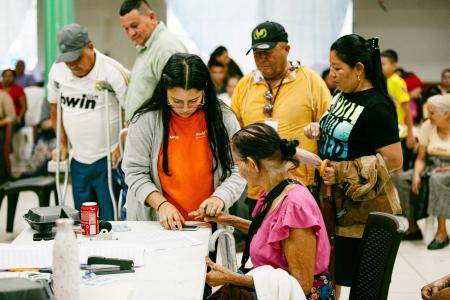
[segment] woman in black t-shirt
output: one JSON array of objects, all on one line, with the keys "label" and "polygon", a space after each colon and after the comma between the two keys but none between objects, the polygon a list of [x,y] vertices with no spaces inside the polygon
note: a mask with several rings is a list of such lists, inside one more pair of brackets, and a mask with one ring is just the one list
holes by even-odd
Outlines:
[{"label": "woman in black t-shirt", "polygon": [[[397,119],[395,107],[387,94],[386,81],[381,71],[380,55],[377,38],[367,40],[355,34],[344,36],[335,41],[331,47],[330,58],[330,75],[336,83],[337,90],[329,109],[321,118],[320,123],[311,123],[305,129],[305,135],[309,138],[320,139],[320,145],[319,156],[323,159],[327,158],[333,161],[352,160],[365,156],[381,154],[390,172],[402,167],[402,152],[399,140]],[[363,232],[347,230],[348,234],[341,234],[338,230],[335,235],[335,279],[337,285],[351,286],[351,280],[356,262],[355,258]],[[337,184],[333,167],[326,167],[323,182],[328,185]]]}]

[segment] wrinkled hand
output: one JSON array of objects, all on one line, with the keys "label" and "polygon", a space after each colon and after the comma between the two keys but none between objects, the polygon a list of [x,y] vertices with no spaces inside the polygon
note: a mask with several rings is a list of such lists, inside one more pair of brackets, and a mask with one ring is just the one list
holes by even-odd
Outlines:
[{"label": "wrinkled hand", "polygon": [[409,149],[413,149],[416,143],[416,140],[414,136],[407,136],[406,143],[407,148]]},{"label": "wrinkled hand", "polygon": [[183,225],[185,222],[184,218],[174,205],[173,205],[168,201],[160,205],[158,212],[161,226],[165,229],[172,230],[181,230]]},{"label": "wrinkled hand", "polygon": [[308,124],[304,129],[304,133],[307,138],[312,139],[319,140],[321,134],[320,127],[319,123],[315,122]]},{"label": "wrinkled hand", "polygon": [[223,200],[215,196],[211,196],[213,197],[208,198],[202,202],[197,210],[189,213],[189,216],[196,218],[196,219],[201,218],[207,216],[212,216],[210,217],[218,216],[222,211],[225,205],[224,204]]},{"label": "wrinkled hand", "polygon": [[411,191],[416,195],[418,195],[420,191],[421,184],[421,180],[420,175],[413,175],[411,186]]},{"label": "wrinkled hand", "polygon": [[[60,161],[67,159],[68,155],[68,150],[66,145],[61,144],[60,147]],[[54,149],[52,152],[52,160],[55,161],[57,160],[57,149]]]},{"label": "wrinkled hand", "polygon": [[326,185],[333,185],[337,183],[335,173],[334,167],[330,166],[326,167],[325,166],[323,177],[322,175],[323,181]]},{"label": "wrinkled hand", "polygon": [[112,169],[117,169],[120,158],[121,158],[119,146],[117,144],[117,146],[113,151],[111,154],[111,157]]},{"label": "wrinkled hand", "polygon": [[[196,220],[200,220],[204,222],[215,222],[215,223],[227,225],[227,219],[228,221],[230,216],[229,214],[224,212],[220,212],[218,216],[196,216],[195,218]],[[188,214],[190,215],[194,213],[195,212]]]},{"label": "wrinkled hand", "polygon": [[439,166],[437,167],[436,167],[432,170],[433,172],[440,173],[450,171],[450,166]]},{"label": "wrinkled hand", "polygon": [[421,291],[422,299],[426,300],[431,299],[431,297],[437,293],[441,290],[447,287],[449,283],[449,276],[444,276],[444,277],[437,280],[423,287],[422,287]]},{"label": "wrinkled hand", "polygon": [[305,165],[311,165],[316,167],[321,165],[322,163],[322,161],[319,156],[313,153],[303,149],[299,148],[297,148],[295,156],[295,158]]},{"label": "wrinkled hand", "polygon": [[206,262],[207,266],[212,270],[206,274],[206,283],[212,287],[226,284],[230,282],[230,278],[231,278],[236,275],[235,273],[228,269],[224,267],[214,263],[209,257],[206,257]]}]

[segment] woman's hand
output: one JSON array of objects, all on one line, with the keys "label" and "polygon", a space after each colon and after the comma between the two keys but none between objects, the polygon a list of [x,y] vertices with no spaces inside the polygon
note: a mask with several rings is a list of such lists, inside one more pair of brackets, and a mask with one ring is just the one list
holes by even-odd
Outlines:
[{"label": "woman's hand", "polygon": [[337,183],[336,178],[334,167],[330,166],[328,166],[324,168],[324,173],[322,177],[323,178],[323,182],[327,185],[333,185]]},{"label": "woman's hand", "polygon": [[206,283],[212,287],[222,285],[229,283],[230,283],[232,278],[237,275],[237,274],[222,266],[218,265],[212,261],[209,257],[206,257],[206,262],[207,266],[212,270],[206,274]]},{"label": "woman's hand", "polygon": [[411,191],[416,195],[418,195],[420,191],[421,184],[421,180],[420,175],[413,174],[413,176],[411,186]]},{"label": "woman's hand", "polygon": [[184,218],[183,217],[176,207],[166,200],[166,202],[163,202],[160,206],[158,212],[161,226],[165,229],[174,230],[181,230],[182,226],[185,222]]},{"label": "woman's hand", "polygon": [[422,299],[427,300],[427,299],[431,299],[432,296],[436,294],[441,290],[445,288],[449,285],[450,275],[447,275],[423,287],[422,286],[421,293]]},{"label": "woman's hand", "polygon": [[196,220],[200,220],[204,222],[214,222],[220,224],[228,225],[227,221],[230,219],[230,215],[228,213],[220,212],[218,216],[204,216],[198,215],[197,211],[196,211],[189,213],[189,216],[194,217],[195,217]]},{"label": "woman's hand", "polygon": [[319,123],[315,122],[313,122],[309,124],[304,128],[304,133],[307,138],[312,139],[319,140],[321,134],[320,127]]},{"label": "woman's hand", "polygon": [[208,198],[202,202],[197,210],[190,213],[189,212],[189,216],[196,218],[196,219],[203,218],[206,216],[215,217],[219,216],[219,215],[222,211],[225,205],[224,204],[223,200],[215,196],[213,196]]},{"label": "woman's hand", "polygon": [[437,167],[436,167],[432,170],[433,172],[440,173],[450,171],[450,166],[439,166]]}]

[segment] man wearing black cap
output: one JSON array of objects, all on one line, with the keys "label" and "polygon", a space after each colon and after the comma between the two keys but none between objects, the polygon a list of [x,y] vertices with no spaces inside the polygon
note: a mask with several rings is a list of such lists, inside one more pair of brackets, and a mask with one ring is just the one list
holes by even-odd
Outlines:
[{"label": "man wearing black cap", "polygon": [[[107,169],[107,151],[112,151],[112,161],[114,169],[120,156],[118,148],[119,112],[119,104],[123,106],[128,82],[129,71],[117,62],[96,50],[88,35],[87,28],[78,24],[69,24],[62,28],[58,35],[58,45],[60,53],[50,70],[48,86],[48,100],[51,105],[51,117],[53,125],[56,131],[57,101],[61,102],[62,121],[60,138],[61,160],[67,159],[68,153],[68,140],[72,148],[71,172],[72,180],[72,188],[75,208],[79,210],[83,202],[98,202],[100,209],[100,218],[106,220],[113,220],[113,208],[108,188]],[[106,108],[105,89],[108,90],[110,125],[106,125]],[[109,128],[111,139],[111,149],[107,149],[106,132]]]},{"label": "man wearing black cap", "polygon": [[[317,122],[330,104],[331,96],[325,83],[317,73],[297,61],[288,61],[288,56],[290,49],[288,42],[288,35],[283,26],[275,22],[267,21],[256,26],[251,33],[252,45],[247,54],[252,50],[257,70],[248,74],[241,79],[235,89],[231,101],[231,107],[243,127],[253,123],[262,122],[274,127],[283,138],[300,140],[300,147],[313,153],[317,153],[317,142],[306,138],[303,132],[304,127],[311,122]],[[293,175],[302,180],[304,184],[311,185],[314,181],[314,168],[302,164],[293,171]],[[250,188],[248,192],[248,199],[258,199],[259,190]]]}]

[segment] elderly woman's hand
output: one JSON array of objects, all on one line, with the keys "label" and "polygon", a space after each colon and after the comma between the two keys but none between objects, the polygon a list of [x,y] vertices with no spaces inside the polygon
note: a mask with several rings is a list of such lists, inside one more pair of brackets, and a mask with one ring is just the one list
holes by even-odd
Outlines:
[{"label": "elderly woman's hand", "polygon": [[181,230],[182,226],[185,222],[184,218],[174,205],[173,206],[170,202],[166,201],[161,204],[158,211],[161,226],[165,229],[174,230]]},{"label": "elderly woman's hand", "polygon": [[450,280],[450,275],[447,275],[429,284],[422,287],[421,292],[422,299],[427,300],[427,299],[431,299],[432,296],[436,294],[441,290],[449,286]]},{"label": "elderly woman's hand", "polygon": [[214,222],[220,224],[228,225],[229,222],[234,216],[229,215],[228,213],[220,212],[218,216],[203,216],[199,215],[197,211],[195,211],[190,213],[189,212],[189,216],[193,217],[197,220],[200,220],[204,222]]},{"label": "elderly woman's hand", "polygon": [[206,274],[206,283],[212,287],[222,285],[229,283],[236,274],[230,270],[213,262],[209,257],[206,257],[206,262],[207,266],[212,270]]},{"label": "elderly woman's hand", "polygon": [[411,191],[416,195],[418,195],[420,190],[421,183],[421,179],[420,175],[413,174],[413,176],[411,186]]},{"label": "elderly woman's hand", "polygon": [[197,219],[202,218],[206,216],[215,217],[219,215],[222,211],[225,205],[224,204],[223,200],[215,196],[213,196],[208,198],[202,202],[197,210],[190,213],[189,212],[189,216],[194,217]]},{"label": "elderly woman's hand", "polygon": [[450,171],[450,166],[439,166],[437,167],[436,167],[432,170],[433,172],[440,173]]}]

